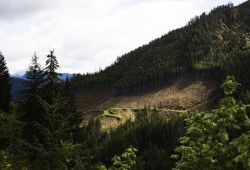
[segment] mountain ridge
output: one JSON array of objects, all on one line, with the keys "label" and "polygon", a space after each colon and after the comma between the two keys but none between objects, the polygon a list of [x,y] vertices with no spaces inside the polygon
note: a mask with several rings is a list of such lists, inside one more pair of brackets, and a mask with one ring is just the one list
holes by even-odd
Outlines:
[{"label": "mountain ridge", "polygon": [[[19,72],[17,73],[12,74],[9,76],[16,78],[25,79],[23,80],[27,79],[25,77],[26,72]],[[67,77],[70,78],[75,74],[73,73],[58,73],[60,74],[59,78],[63,80],[65,80]]]},{"label": "mountain ridge", "polygon": [[[95,73],[81,75],[79,74],[72,77],[71,83],[76,93],[76,97],[78,108],[82,111],[83,115],[82,119],[85,125],[92,118],[100,118],[104,129],[114,128],[125,121],[119,117],[124,117],[124,119],[129,119],[137,114],[134,109],[138,110],[145,108],[162,108],[166,110],[173,109],[180,109],[184,111],[199,111],[212,110],[215,106],[220,97],[219,85],[225,79],[227,75],[234,75],[236,79],[241,85],[239,93],[249,88],[250,80],[250,26],[250,1],[248,1],[234,8],[232,3],[215,8],[208,14],[204,13],[191,19],[185,27],[176,29],[163,36],[152,41],[148,44],[140,47],[120,57],[110,66],[105,69]],[[176,114],[173,112],[163,111],[162,114],[167,115]],[[114,112],[111,108],[115,108],[115,115],[111,116],[109,111]],[[128,112],[130,116],[125,116],[124,109]]]},{"label": "mountain ridge", "polygon": [[249,26],[250,20],[249,16],[250,2],[248,1],[236,7],[231,3],[215,8],[208,14],[204,13],[191,19],[186,26],[174,30],[163,36],[152,41],[148,44],[140,47],[120,57],[109,67],[96,73],[90,74],[78,75],[73,78],[72,83],[76,92],[82,89],[101,88],[110,88],[113,96],[120,95],[132,95],[138,93],[142,93],[172,82],[187,73],[191,73],[202,78],[212,78],[217,81],[222,82],[226,75],[235,75],[236,79],[242,84],[242,88],[246,89],[250,81],[247,77],[250,73],[248,66],[250,63],[249,55],[250,47],[250,41]]}]

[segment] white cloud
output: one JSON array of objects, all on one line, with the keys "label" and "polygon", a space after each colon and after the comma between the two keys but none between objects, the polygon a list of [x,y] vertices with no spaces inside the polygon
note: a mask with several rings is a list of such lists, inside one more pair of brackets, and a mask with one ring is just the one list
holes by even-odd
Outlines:
[{"label": "white cloud", "polygon": [[[193,0],[110,0],[106,1],[100,0],[70,0],[52,0],[0,0],[0,22],[1,26],[0,31],[0,49],[5,56],[9,69],[11,73],[26,69],[34,52],[36,51],[41,60],[41,64],[45,63],[46,57],[50,50],[55,49],[55,53],[58,58],[61,72],[92,72],[99,69],[99,67],[103,68],[109,65],[119,56],[153,40],[173,29],[183,26],[193,17],[200,14],[204,11],[208,12],[214,7],[219,5],[229,3],[225,0],[217,1]],[[236,5],[244,0],[233,1]]]}]

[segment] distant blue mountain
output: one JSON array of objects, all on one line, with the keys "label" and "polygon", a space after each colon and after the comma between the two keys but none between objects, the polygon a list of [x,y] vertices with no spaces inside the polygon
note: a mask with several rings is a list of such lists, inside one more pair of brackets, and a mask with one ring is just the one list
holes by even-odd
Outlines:
[{"label": "distant blue mountain", "polygon": [[[26,79],[25,76],[25,72],[17,72],[19,73],[11,74],[11,77],[22,79]],[[65,80],[67,77],[70,78],[74,75],[73,74],[67,73],[59,73],[62,75],[58,77],[62,80]]]},{"label": "distant blue mountain", "polygon": [[21,79],[25,79],[25,75],[26,71],[24,70],[20,70],[22,71],[19,71],[15,73],[10,75],[12,77]]},{"label": "distant blue mountain", "polygon": [[74,75],[73,74],[67,73],[61,73],[60,72],[61,76],[59,76],[61,80],[65,80],[67,77],[70,78]]},{"label": "distant blue mountain", "polygon": [[[13,74],[11,75],[11,79],[10,81],[12,85],[11,93],[12,97],[12,99],[14,102],[17,101],[18,97],[19,97],[19,93],[18,92],[24,89],[23,80],[27,79],[25,77],[25,73],[21,74],[19,73],[17,74]],[[59,73],[61,74],[60,78],[61,80],[65,80],[68,77],[69,78],[73,76],[73,74],[67,73]]]},{"label": "distant blue mountain", "polygon": [[12,101],[17,101],[17,100],[19,96],[19,91],[20,91],[24,89],[23,80],[24,79],[13,77],[12,76],[10,80],[12,87],[11,89]]}]

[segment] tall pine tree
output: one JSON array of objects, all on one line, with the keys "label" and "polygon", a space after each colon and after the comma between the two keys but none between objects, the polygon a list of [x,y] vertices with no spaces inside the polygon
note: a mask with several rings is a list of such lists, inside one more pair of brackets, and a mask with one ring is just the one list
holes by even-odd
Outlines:
[{"label": "tall pine tree", "polygon": [[52,50],[49,55],[47,55],[46,65],[44,71],[45,82],[44,83],[44,94],[48,96],[45,96],[45,100],[49,103],[52,103],[53,97],[54,99],[57,92],[58,94],[60,87],[60,83],[61,81],[59,77],[60,74],[56,72],[59,67],[59,65],[55,55],[54,54],[54,50]]},{"label": "tall pine tree", "polygon": [[35,53],[31,60],[31,63],[26,72],[25,76],[26,80],[23,81],[25,87],[23,91],[21,91],[21,97],[19,111],[21,114],[20,119],[21,117],[21,121],[25,123],[23,131],[25,137],[29,142],[33,141],[35,136],[37,137],[37,130],[35,126],[34,125],[35,122],[41,123],[41,122],[43,118],[43,113],[42,108],[37,99],[37,96],[41,96],[42,95],[42,91],[41,90],[44,82],[43,73],[43,72],[39,63],[38,60],[36,53]]},{"label": "tall pine tree", "polygon": [[6,65],[5,59],[1,51],[0,54],[0,109],[6,112],[9,112],[10,110],[10,108],[11,94],[10,95],[11,89],[10,78],[8,69]]},{"label": "tall pine tree", "polygon": [[[53,50],[47,57],[46,66],[43,73],[44,77],[44,83],[42,89],[42,94],[37,97],[39,104],[42,108],[43,112],[43,122],[36,123],[36,127],[39,129],[39,133],[41,137],[32,145],[36,148],[36,158],[34,166],[34,169],[39,169],[40,165],[44,165],[42,169],[67,169],[69,157],[67,156],[74,152],[76,146],[72,144],[72,135],[76,110],[74,103],[74,99],[71,93],[70,86],[68,80],[64,83],[59,79],[59,73],[57,73],[57,69],[60,68]],[[72,150],[65,148],[65,144],[70,145]]]}]

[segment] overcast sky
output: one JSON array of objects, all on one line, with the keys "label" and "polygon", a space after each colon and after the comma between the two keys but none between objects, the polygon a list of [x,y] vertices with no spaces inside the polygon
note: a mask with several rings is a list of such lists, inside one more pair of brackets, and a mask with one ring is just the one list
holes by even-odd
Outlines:
[{"label": "overcast sky", "polygon": [[[204,12],[208,12],[218,5],[227,4],[229,0],[0,0],[0,49],[5,57],[10,73],[15,73],[27,69],[32,56],[36,52],[39,57],[41,65],[44,65],[46,57],[50,50],[55,49],[55,53],[60,65],[60,72],[75,73],[81,73],[92,72],[100,68],[104,68],[116,60],[117,57],[149,42],[167,33],[171,30],[184,26],[191,18]],[[247,0],[230,0],[235,6]]]}]

